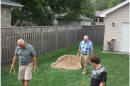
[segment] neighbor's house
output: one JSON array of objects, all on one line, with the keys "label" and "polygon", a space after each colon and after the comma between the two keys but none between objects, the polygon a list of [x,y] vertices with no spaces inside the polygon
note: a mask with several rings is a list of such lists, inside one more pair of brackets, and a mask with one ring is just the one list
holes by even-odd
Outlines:
[{"label": "neighbor's house", "polygon": [[13,1],[7,0],[1,0],[1,27],[10,27],[11,25],[11,11],[13,6],[17,7],[21,7],[24,6],[20,4]]},{"label": "neighbor's house", "polygon": [[104,25],[104,17],[100,17],[100,14],[104,11],[96,11],[96,17],[94,19],[95,24],[98,25]]},{"label": "neighbor's house", "polygon": [[106,9],[102,11],[96,11],[96,17],[94,19],[95,24],[98,25],[104,25],[104,17],[101,17],[100,15],[110,9],[109,7],[108,9]]},{"label": "neighbor's house", "polygon": [[127,0],[123,2],[108,10],[101,14],[100,17],[104,17],[105,30],[104,39],[104,51],[107,51],[108,49],[108,41],[112,39],[115,39],[114,44],[114,51],[126,53],[130,53],[129,46],[130,37],[129,39],[129,33],[130,27],[129,29],[130,22],[130,18],[129,9],[130,1],[128,0]]},{"label": "neighbor's house", "polygon": [[92,23],[93,19],[86,17],[80,15],[79,18],[77,18],[69,22],[65,21],[64,16],[66,15],[63,14],[61,15],[55,15],[55,19],[53,23],[55,25],[82,25],[80,26],[85,25],[92,25]]}]

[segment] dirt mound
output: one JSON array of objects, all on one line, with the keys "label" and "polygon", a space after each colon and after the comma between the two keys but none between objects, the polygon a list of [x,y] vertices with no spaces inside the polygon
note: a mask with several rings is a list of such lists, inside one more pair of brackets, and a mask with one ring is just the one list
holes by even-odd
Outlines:
[{"label": "dirt mound", "polygon": [[59,57],[59,59],[55,62],[51,64],[51,67],[54,68],[62,68],[67,70],[74,69],[80,69],[81,68],[80,61],[80,57],[79,56],[71,55],[66,55]]}]

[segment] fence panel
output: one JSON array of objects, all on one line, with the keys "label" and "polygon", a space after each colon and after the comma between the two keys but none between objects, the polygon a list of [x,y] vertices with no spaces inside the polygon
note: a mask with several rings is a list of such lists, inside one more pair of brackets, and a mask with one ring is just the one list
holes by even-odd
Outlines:
[{"label": "fence panel", "polygon": [[104,39],[104,32],[105,26],[103,25],[98,25],[96,26],[85,26],[81,27],[83,28],[83,35],[88,35],[89,39],[94,43],[103,43]]},{"label": "fence panel", "polygon": [[[21,38],[22,39],[23,39],[28,43],[34,46],[37,55],[38,56],[46,52],[55,50],[61,48],[65,47],[78,41],[81,40],[81,37],[77,37],[79,36],[83,33],[80,32],[82,31],[81,26],[76,26],[78,28],[74,29],[75,27],[75,26],[45,26],[41,27],[37,26],[38,27],[18,27],[6,28],[2,28],[1,33],[2,31],[2,43],[1,41],[2,47],[2,56],[1,61],[3,66],[4,65],[9,64],[11,62],[14,55],[15,49],[17,45],[17,40]],[[69,29],[67,28],[69,27]]]},{"label": "fence panel", "polygon": [[17,40],[21,38],[22,39],[24,39],[27,43],[32,44],[38,56],[46,52],[52,51],[60,48],[64,48],[65,47],[73,44],[82,40],[83,39],[83,35],[88,35],[90,40],[94,43],[103,43],[104,37],[104,26],[82,26],[84,27],[78,26],[40,26],[42,27],[36,26],[38,27],[19,27],[5,28],[1,28],[1,40],[2,56],[1,61],[2,65],[4,65],[9,64],[12,60],[15,50],[15,49],[17,45]]}]

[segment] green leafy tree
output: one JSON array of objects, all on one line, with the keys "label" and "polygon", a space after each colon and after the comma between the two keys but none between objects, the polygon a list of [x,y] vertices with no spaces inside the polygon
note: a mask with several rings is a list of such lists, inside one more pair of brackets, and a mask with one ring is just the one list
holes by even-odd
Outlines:
[{"label": "green leafy tree", "polygon": [[11,15],[14,15],[12,16],[11,17],[11,21],[13,25],[16,24],[17,20],[18,21],[22,22],[23,15],[22,14],[22,10],[21,12],[20,8],[16,7],[13,7],[13,12],[12,10]]},{"label": "green leafy tree", "polygon": [[[21,21],[28,21],[34,23],[38,25],[52,25],[52,22],[54,18],[55,13],[56,14],[66,14],[65,19],[69,21],[74,19],[78,17],[79,15],[84,14],[87,16],[92,17],[94,16],[94,9],[93,5],[90,0],[12,0],[18,2],[23,5],[25,6],[21,9],[21,12],[17,13],[16,9],[13,10],[12,18],[15,18],[16,15],[18,17],[16,17],[15,22],[17,18],[21,18]],[[21,15],[22,16],[18,16],[17,14]]]},{"label": "green leafy tree", "polygon": [[96,10],[101,11],[105,9],[107,9],[107,5],[109,1],[110,0],[95,0],[94,5]]},{"label": "green leafy tree", "polygon": [[95,14],[95,11],[94,4],[95,3],[91,2],[91,0],[84,0],[81,4],[81,14],[91,18],[94,18]]},{"label": "green leafy tree", "polygon": [[108,3],[107,8],[110,8],[116,5],[121,3],[122,2],[126,0],[110,0]]},{"label": "green leafy tree", "polygon": [[126,0],[95,0],[94,3],[95,9],[99,11],[106,10],[104,9],[110,8]]}]

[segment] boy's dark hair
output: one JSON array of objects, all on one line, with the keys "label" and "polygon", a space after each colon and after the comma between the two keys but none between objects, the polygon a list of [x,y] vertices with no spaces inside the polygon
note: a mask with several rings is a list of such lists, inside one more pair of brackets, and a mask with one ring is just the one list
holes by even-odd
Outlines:
[{"label": "boy's dark hair", "polygon": [[94,55],[90,57],[90,61],[93,63],[100,64],[100,59],[98,55]]}]

